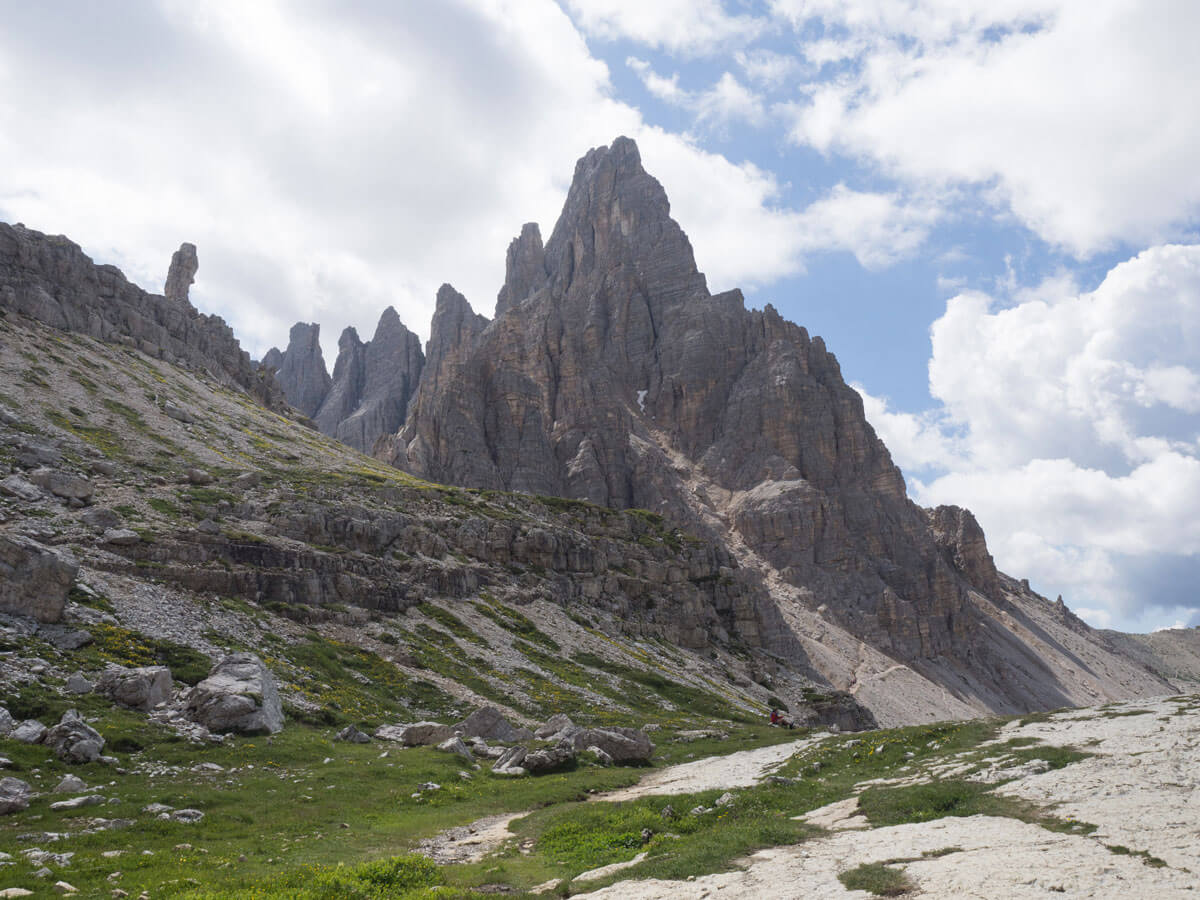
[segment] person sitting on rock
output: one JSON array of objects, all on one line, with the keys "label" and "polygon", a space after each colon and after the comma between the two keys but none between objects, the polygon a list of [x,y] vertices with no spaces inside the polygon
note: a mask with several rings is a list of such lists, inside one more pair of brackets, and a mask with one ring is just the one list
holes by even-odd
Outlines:
[{"label": "person sitting on rock", "polygon": [[794,722],[784,717],[781,711],[773,708],[771,711],[770,720],[771,725],[783,728],[794,729],[795,725]]}]

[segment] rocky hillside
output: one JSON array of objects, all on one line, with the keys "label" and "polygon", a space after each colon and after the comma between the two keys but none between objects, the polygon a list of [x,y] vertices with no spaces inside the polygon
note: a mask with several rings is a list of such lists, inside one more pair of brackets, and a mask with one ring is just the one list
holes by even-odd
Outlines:
[{"label": "rocky hillside", "polygon": [[[53,632],[60,621],[89,621],[71,599],[101,594],[122,616],[120,627],[212,655],[223,647],[258,648],[295,632],[288,622],[319,628],[396,666],[398,679],[428,682],[450,701],[494,702],[528,723],[558,712],[618,718],[656,708],[683,711],[678,700],[763,718],[770,702],[851,726],[872,721],[848,696],[835,701],[825,680],[810,670],[761,582],[718,544],[695,537],[644,511],[614,511],[587,503],[458,489],[420,481],[276,413],[204,373],[184,369],[125,346],[56,330],[10,310],[0,322],[0,563],[6,572],[0,612],[34,616]],[[342,718],[322,693],[303,685],[288,693],[288,702],[307,714]],[[674,701],[636,684],[638,678],[679,694]],[[241,610],[233,625],[226,612]]]},{"label": "rocky hillside", "polygon": [[154,358],[201,371],[225,385],[238,388],[269,409],[284,409],[286,401],[271,375],[254,366],[222,318],[199,313],[188,301],[188,293],[199,265],[195,246],[185,243],[172,257],[163,296],[151,294],[128,282],[119,270],[109,265],[95,265],[76,244],[61,236],[49,236],[22,226],[0,223],[0,309],[19,312],[54,328],[88,335],[103,341],[120,343]]}]

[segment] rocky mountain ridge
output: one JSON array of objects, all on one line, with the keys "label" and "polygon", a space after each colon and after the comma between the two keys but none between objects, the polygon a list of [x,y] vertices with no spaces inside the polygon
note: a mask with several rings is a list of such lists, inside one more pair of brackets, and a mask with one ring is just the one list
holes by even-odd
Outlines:
[{"label": "rocky mountain ridge", "polygon": [[976,708],[1007,712],[1086,699],[1063,686],[1052,646],[1016,623],[1045,601],[997,572],[981,529],[969,511],[950,506],[924,511],[907,498],[903,476],[865,418],[860,397],[843,380],[837,360],[820,339],[781,317],[773,307],[748,311],[738,290],[711,296],[660,184],[644,170],[635,143],[620,137],[611,146],[593,149],[579,161],[561,216],[544,246],[537,224],[526,224],[508,248],[505,279],[492,320],[474,312],[468,300],[447,283],[438,292],[424,371],[401,429],[376,455],[422,478],[469,487],[575,498],[608,507],[649,509],[731,548],[742,564],[773,585],[773,600],[802,618],[815,615]]},{"label": "rocky mountain ridge", "polygon": [[[148,574],[188,596],[225,593],[289,610],[354,606],[389,615],[432,601],[477,604],[484,593],[520,605],[535,599],[573,615],[598,615],[617,633],[661,640],[714,658],[752,691],[764,681],[790,704],[809,690],[844,690],[882,724],[1077,704],[1171,691],[1172,684],[1021,583],[996,572],[977,522],[961,508],[919,509],[904,496],[904,482],[823,343],[772,310],[747,311],[737,291],[711,297],[659,184],[644,171],[633,142],[622,139],[581,159],[562,217],[545,246],[531,225],[512,244],[495,320],[484,318],[449,284],[440,289],[427,356],[390,310],[369,346],[344,333],[334,378],[324,376],[316,325],[299,324],[286,354],[271,354],[287,390],[340,429],[353,396],[370,397],[358,411],[393,403],[416,383],[401,431],[372,443],[380,455],[417,475],[469,488],[436,487],[323,440],[283,417],[266,418],[176,371],[156,343],[115,363],[75,337],[88,332],[88,309],[110,295],[87,295],[106,267],[66,269],[58,307],[0,291],[9,331],[49,360],[26,384],[15,356],[8,368],[24,393],[11,402],[15,422],[105,457],[58,472],[64,451],[30,449],[14,434],[9,467],[42,466],[12,481],[10,493],[30,504],[50,494],[81,509],[102,495],[87,478],[89,465],[134,480],[165,479],[154,506],[122,489],[109,498],[154,525],[152,541],[123,533],[121,518],[69,533],[94,555],[91,570],[135,580]],[[59,368],[54,346],[65,341],[107,373],[132,365],[132,381],[102,392],[93,378]],[[142,305],[175,308],[195,274],[195,251],[177,253],[165,298],[135,297]],[[164,340],[188,347],[189,323],[154,308]],[[37,253],[66,241],[29,233],[22,238]],[[371,344],[406,365],[369,367]],[[21,249],[0,270],[21,270]],[[60,407],[43,403],[48,385]],[[275,386],[268,371],[256,383]]]},{"label": "rocky mountain ridge", "polygon": [[327,373],[319,342],[319,324],[297,323],[292,327],[287,348],[282,352],[273,347],[262,360],[263,369],[273,370],[292,406],[313,420],[322,432],[368,454],[382,437],[395,433],[404,422],[410,398],[415,393],[425,361],[419,338],[404,326],[394,308],[388,307],[382,314],[372,339],[364,344],[353,327],[346,327],[339,339],[339,353],[331,376]]},{"label": "rocky mountain ridge", "polygon": [[195,246],[185,243],[172,257],[163,295],[153,295],[128,282],[114,265],[95,265],[78,246],[63,236],[51,236],[17,225],[0,224],[0,309],[16,311],[53,327],[136,348],[149,356],[207,372],[219,381],[245,391],[269,409],[284,409],[287,401],[271,374],[253,366],[248,354],[242,350],[228,325],[219,317],[199,313],[187,298],[198,264]]}]

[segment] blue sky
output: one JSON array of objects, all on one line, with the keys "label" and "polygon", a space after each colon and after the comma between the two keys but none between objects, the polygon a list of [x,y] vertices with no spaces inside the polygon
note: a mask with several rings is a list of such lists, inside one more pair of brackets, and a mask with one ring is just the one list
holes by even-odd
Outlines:
[{"label": "blue sky", "polygon": [[201,267],[192,298],[204,311],[224,315],[254,355],[283,340],[292,321],[319,321],[330,364],[343,326],[369,337],[385,305],[425,337],[437,286],[449,280],[489,315],[502,278],[505,247],[526,220],[552,227],[578,156],[622,133],[637,139],[647,168],[662,181],[713,290],[741,286],[754,307],[768,302],[828,341],[921,504],[958,503],[976,512],[999,565],[1097,624],[1136,630],[1200,622],[1200,186],[1200,120],[1191,97],[1200,78],[1200,6],[1184,0],[455,0],[429,4],[147,0],[119,5],[0,3],[0,218],[67,235],[144,286],[159,290],[171,252],[185,239],[198,244]]}]

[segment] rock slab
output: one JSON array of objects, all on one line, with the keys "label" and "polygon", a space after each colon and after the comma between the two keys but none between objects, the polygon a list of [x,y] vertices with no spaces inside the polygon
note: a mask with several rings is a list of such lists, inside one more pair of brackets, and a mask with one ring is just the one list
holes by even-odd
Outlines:
[{"label": "rock slab", "polygon": [[33,617],[42,622],[53,623],[61,620],[69,591],[78,572],[78,564],[28,538],[18,535],[0,535],[0,612]]},{"label": "rock slab", "polygon": [[260,658],[250,653],[242,652],[227,655],[217,662],[207,678],[197,684],[188,694],[185,710],[187,717],[214,732],[277,733],[283,728],[282,706],[275,679]]}]

